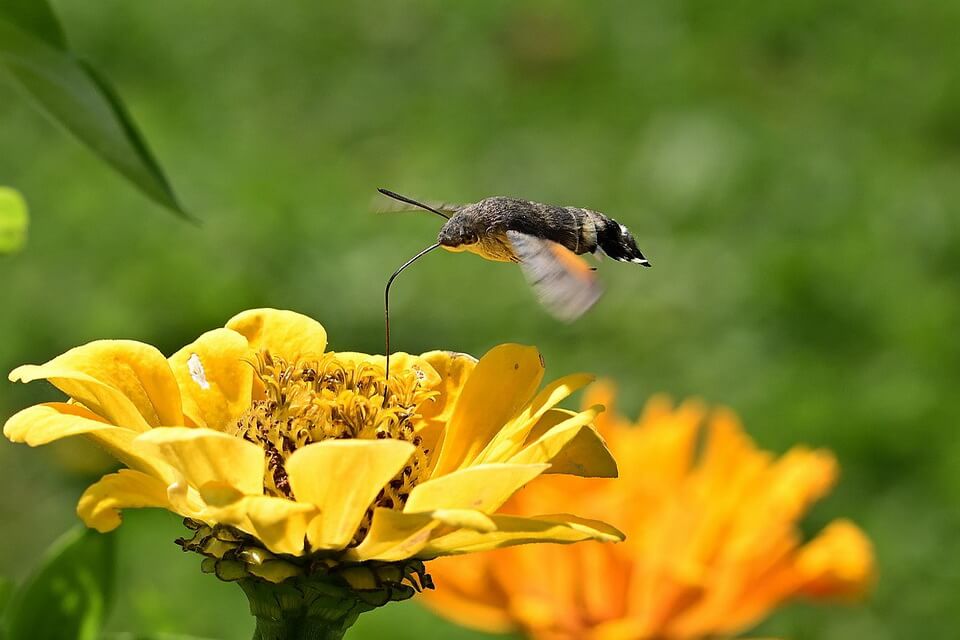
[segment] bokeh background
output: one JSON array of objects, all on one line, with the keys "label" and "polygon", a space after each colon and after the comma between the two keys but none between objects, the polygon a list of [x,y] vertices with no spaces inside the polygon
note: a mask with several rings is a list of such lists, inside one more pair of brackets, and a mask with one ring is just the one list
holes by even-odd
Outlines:
[{"label": "bokeh background", "polygon": [[[551,377],[583,369],[618,380],[624,408],[635,414],[653,391],[733,406],[761,445],[779,452],[798,442],[832,448],[843,466],[841,485],[804,522],[812,532],[835,516],[851,516],[875,541],[881,577],[871,602],[857,609],[791,605],[756,632],[793,638],[953,638],[960,619],[960,479],[957,392],[960,381],[960,85],[960,3],[834,0],[730,1],[479,2],[221,3],[56,0],[73,47],[113,79],[198,225],[193,227],[154,205],[36,111],[9,84],[0,84],[0,183],[21,190],[32,209],[31,235],[23,252],[0,260],[0,370],[45,359],[101,336],[143,339],[168,353],[246,307],[294,308],[324,322],[334,349],[382,351],[382,286],[393,268],[433,240],[440,221],[428,214],[372,215],[378,185],[427,200],[470,201],[497,194],[596,208],[631,226],[655,267],[649,271],[607,261],[600,267],[608,295],[575,325],[559,325],[537,306],[518,269],[465,255],[433,254],[398,280],[393,299],[395,347],[402,350],[454,349],[479,354],[500,341],[533,343],[543,350]],[[180,553],[171,542],[183,529],[170,513],[129,512],[120,531],[119,594],[108,628],[139,633],[162,631],[225,639],[248,636],[252,627],[240,589],[200,574],[198,557]],[[48,544],[75,521],[74,503],[101,461],[76,444],[34,450],[1,441],[0,451],[0,574],[21,578]],[[472,638],[409,602],[389,606],[362,619],[349,638]],[[0,384],[0,418],[32,403],[59,397],[49,386]]]}]

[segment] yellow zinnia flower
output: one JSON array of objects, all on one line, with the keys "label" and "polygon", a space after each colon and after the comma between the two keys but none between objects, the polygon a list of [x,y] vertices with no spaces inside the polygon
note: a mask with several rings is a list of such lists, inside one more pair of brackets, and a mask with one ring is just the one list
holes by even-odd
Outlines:
[{"label": "yellow zinnia flower", "polygon": [[552,407],[590,379],[581,375],[565,377],[537,392],[543,376],[543,361],[535,348],[513,345],[496,347],[479,360],[448,352],[393,355],[388,391],[383,356],[327,351],[327,334],[319,323],[290,311],[259,309],[238,314],[223,328],[208,332],[167,359],[155,347],[132,341],[98,341],[73,349],[43,365],[20,366],[9,375],[12,381],[48,380],[71,399],[27,408],[6,421],[4,436],[34,446],[77,434],[100,444],[127,467],[91,485],[79,500],[78,514],[87,525],[104,532],[118,527],[122,508],[159,507],[184,516],[195,535],[180,544],[208,556],[204,566],[226,580],[255,576],[275,582],[320,571],[338,570],[355,586],[419,587],[411,574],[427,579],[413,561],[531,542],[619,541],[623,535],[609,525],[568,515],[503,515],[498,509],[516,490],[546,472],[615,477],[616,464],[592,424],[597,408],[572,415]]},{"label": "yellow zinnia flower", "polygon": [[[439,589],[426,600],[438,613],[463,624],[490,631],[519,630],[537,639],[650,639],[671,640],[729,636],[754,625],[779,604],[794,597],[850,599],[862,595],[872,580],[874,563],[871,545],[861,530],[847,520],[836,520],[805,545],[796,524],[811,504],[824,495],[837,478],[837,464],[829,452],[796,447],[778,459],[754,446],[729,410],[706,411],[693,401],[674,408],[663,397],[651,400],[636,425],[607,411],[595,423],[621,464],[621,478],[615,482],[557,477],[532,485],[515,495],[504,508],[516,510],[564,508],[621,525],[628,537],[625,543],[614,546],[587,544],[567,549],[541,547],[508,549],[475,555],[455,564],[441,559],[430,567]],[[584,402],[612,405],[613,395],[608,385],[593,385]]]}]

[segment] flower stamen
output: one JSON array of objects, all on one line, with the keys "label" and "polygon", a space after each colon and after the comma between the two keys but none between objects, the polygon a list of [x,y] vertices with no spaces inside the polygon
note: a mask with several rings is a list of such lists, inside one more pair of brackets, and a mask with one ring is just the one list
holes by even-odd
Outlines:
[{"label": "flower stamen", "polygon": [[264,350],[256,353],[256,361],[252,363],[256,377],[262,385],[262,398],[253,400],[250,408],[239,417],[235,435],[263,447],[266,463],[263,488],[268,495],[295,499],[284,466],[287,459],[300,447],[330,439],[396,439],[411,443],[416,449],[409,462],[381,491],[358,530],[357,541],[361,540],[368,530],[373,507],[402,509],[410,492],[429,466],[429,451],[423,448],[423,440],[416,432],[416,423],[422,406],[439,394],[423,386],[423,374],[413,369],[394,371],[391,375],[388,394],[383,368],[376,363],[328,353],[315,360],[300,360],[289,362]]}]

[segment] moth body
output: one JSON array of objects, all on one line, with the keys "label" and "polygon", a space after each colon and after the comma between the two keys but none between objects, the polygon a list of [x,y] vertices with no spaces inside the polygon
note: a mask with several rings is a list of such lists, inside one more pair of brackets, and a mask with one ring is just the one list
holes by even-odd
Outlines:
[{"label": "moth body", "polygon": [[514,198],[498,196],[484,199],[476,203],[455,207],[454,213],[440,231],[437,242],[450,251],[470,251],[493,261],[522,262],[508,236],[509,230],[557,243],[577,255],[603,253],[616,260],[650,266],[625,226],[599,212],[577,207],[550,205]]},{"label": "moth body", "polygon": [[556,317],[568,321],[579,317],[599,299],[602,289],[591,266],[579,256],[586,254],[606,255],[615,260],[650,266],[629,230],[625,226],[598,211],[577,207],[551,205],[510,197],[491,197],[472,204],[430,206],[386,190],[380,190],[386,195],[406,204],[429,210],[447,219],[439,232],[436,245],[453,252],[470,252],[492,261],[518,263],[541,302]]}]

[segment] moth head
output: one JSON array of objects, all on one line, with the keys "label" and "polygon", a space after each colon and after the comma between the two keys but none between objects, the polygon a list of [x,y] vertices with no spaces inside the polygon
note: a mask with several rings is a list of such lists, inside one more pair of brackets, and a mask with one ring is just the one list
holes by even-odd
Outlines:
[{"label": "moth head", "polygon": [[462,249],[467,246],[477,244],[480,240],[481,235],[479,230],[477,230],[469,217],[461,216],[455,216],[448,221],[441,229],[438,236],[438,241],[441,246],[453,250]]}]

